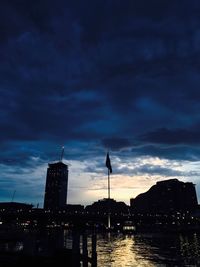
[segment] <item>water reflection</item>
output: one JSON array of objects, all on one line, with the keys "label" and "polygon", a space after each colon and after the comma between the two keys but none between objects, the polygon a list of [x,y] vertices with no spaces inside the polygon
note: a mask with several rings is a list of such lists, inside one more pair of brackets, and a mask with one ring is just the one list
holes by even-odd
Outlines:
[{"label": "water reflection", "polygon": [[179,236],[180,244],[180,253],[183,260],[183,263],[188,266],[200,266],[200,236],[196,234],[191,235],[193,236],[187,236],[181,235]]},{"label": "water reflection", "polygon": [[[111,235],[107,234],[109,235],[99,235],[98,238],[97,245],[98,265],[101,266],[109,267],[113,266],[117,267],[132,266],[149,266],[147,267],[155,266],[148,259],[142,258],[139,256],[138,249],[141,249],[136,246],[135,245],[135,239],[133,236],[115,235]],[[148,254],[148,248],[145,248],[145,250]]]},{"label": "water reflection", "polygon": [[98,235],[97,244],[98,266],[111,267],[124,267],[129,266],[133,267],[156,266],[160,267],[171,266],[200,266],[200,239],[199,235],[195,234],[189,235],[175,235],[149,234],[145,234],[130,236],[126,236],[118,234],[101,234],[103,235]]},{"label": "water reflection", "polygon": [[[109,233],[97,234],[97,259],[99,267],[150,267],[154,266],[163,267],[175,267],[177,266],[200,267],[200,234],[163,234],[159,233],[153,234],[142,234],[128,235]],[[58,248],[61,244],[68,248],[72,248],[72,231],[62,231],[58,230],[56,231],[48,232],[38,235],[35,239],[37,247],[39,252],[54,248]],[[23,239],[23,241],[11,241],[2,239],[0,242],[0,252],[15,251],[19,251],[23,249],[24,243],[30,247],[33,242],[26,242],[30,239]],[[92,246],[91,237],[91,233],[88,233],[88,248],[89,256],[91,256]],[[82,251],[82,237],[81,240],[81,253]]]}]

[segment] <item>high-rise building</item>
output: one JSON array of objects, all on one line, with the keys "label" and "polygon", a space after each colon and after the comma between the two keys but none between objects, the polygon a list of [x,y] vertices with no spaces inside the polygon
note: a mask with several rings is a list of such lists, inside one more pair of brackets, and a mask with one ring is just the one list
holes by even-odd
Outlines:
[{"label": "high-rise building", "polygon": [[46,180],[45,192],[44,201],[44,209],[54,210],[61,209],[65,207],[67,203],[68,180],[68,166],[61,161],[54,163],[49,163],[48,166]]}]

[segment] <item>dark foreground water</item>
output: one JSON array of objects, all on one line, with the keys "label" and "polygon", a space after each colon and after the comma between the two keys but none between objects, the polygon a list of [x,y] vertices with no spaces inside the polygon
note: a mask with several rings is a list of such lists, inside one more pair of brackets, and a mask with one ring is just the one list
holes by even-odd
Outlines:
[{"label": "dark foreground water", "polygon": [[98,234],[97,239],[97,247],[98,263],[98,267],[124,267],[129,266],[134,267],[169,266],[200,266],[200,234],[164,234],[166,235],[158,234],[138,234],[131,236],[119,234],[113,234],[107,233],[105,234]]},{"label": "dark foreground water", "polygon": [[[187,266],[200,267],[200,234],[193,233],[187,234],[174,234],[148,233],[130,235],[126,235],[118,233],[102,233],[97,235],[97,257],[98,267],[136,267],[169,266],[173,267],[178,266]],[[51,232],[56,239],[49,239],[50,241],[54,241],[58,240],[57,244],[63,244],[63,240],[66,248],[72,248],[72,233],[69,231],[59,231],[61,230]],[[14,244],[11,242],[0,240],[0,247],[2,251],[12,250],[15,251],[23,250],[24,246],[23,242],[18,242]],[[91,254],[91,233],[88,233],[88,247],[89,257]],[[31,238],[26,240],[32,241],[37,239],[32,239],[33,235],[30,235]],[[31,251],[32,246],[30,241],[29,248]],[[2,260],[0,257],[0,266],[2,266]],[[45,243],[46,245],[56,243]],[[42,234],[40,238],[42,241]],[[80,244],[82,248],[82,242]]]}]

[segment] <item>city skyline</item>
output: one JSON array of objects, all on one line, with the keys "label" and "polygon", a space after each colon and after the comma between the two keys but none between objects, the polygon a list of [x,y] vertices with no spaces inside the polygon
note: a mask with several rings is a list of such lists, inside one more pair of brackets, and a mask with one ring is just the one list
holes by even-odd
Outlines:
[{"label": "city skyline", "polygon": [[[48,176],[51,180],[50,185],[58,182],[56,176],[57,178],[57,169],[61,163],[67,170],[67,184],[68,184],[68,165],[72,166],[71,163],[63,163],[63,159],[56,161],[51,161],[50,163],[46,164],[45,175],[44,183],[40,190],[44,187],[44,192],[42,192],[41,197],[31,202],[26,200],[22,197],[16,197],[16,190],[11,190],[12,194],[11,199],[6,199],[1,201],[10,202],[24,202],[28,204],[33,204],[36,208],[36,206],[42,208],[45,204],[45,192],[46,192],[45,188],[47,185],[47,178]],[[171,181],[172,179],[176,180],[178,178],[170,178],[172,177],[164,179],[152,180],[152,184],[148,185],[145,184],[142,186],[143,190],[135,191],[135,194],[129,195],[129,194],[135,187],[128,188],[127,193],[127,198],[120,197],[119,194],[122,188],[117,188],[115,183],[113,187],[111,186],[111,199],[114,199],[118,201],[122,201],[129,205],[130,205],[130,200],[137,197],[141,194],[145,193],[154,185],[158,182],[166,180],[167,181]],[[100,199],[104,199],[108,198],[107,175],[107,170],[105,175],[102,180],[100,172],[99,174],[100,181],[98,181],[105,184],[102,187],[97,189],[97,191],[101,191],[101,194],[97,197],[96,195],[91,198],[82,199],[77,197],[74,200],[70,199],[72,201],[67,201],[68,196],[63,198],[66,198],[66,204],[81,204],[85,206],[89,205],[96,201]],[[65,186],[61,189],[66,191],[66,196],[70,195],[71,189],[71,188],[67,185],[65,190]],[[84,194],[84,187],[78,186],[79,190],[78,194]],[[49,193],[48,194],[51,200],[52,197],[50,191],[54,190],[54,185],[48,189]],[[107,161],[107,154],[105,158],[104,168],[108,168]],[[72,169],[76,169],[79,167],[75,165]],[[51,178],[49,176],[48,172],[52,172]],[[139,183],[143,180],[140,179],[136,181]],[[111,184],[112,186],[112,175],[111,177]],[[191,183],[188,179],[185,181]],[[96,189],[92,189],[91,191],[96,191]],[[128,181],[124,180],[123,184]],[[110,166],[113,166],[110,161]],[[125,185],[122,190],[126,188]],[[72,160],[72,165],[74,162]],[[55,198],[54,202],[57,200]],[[84,177],[84,174],[81,176]],[[54,177],[54,181],[52,180]],[[81,165],[80,168],[81,171]],[[94,174],[97,175],[97,173]],[[73,173],[72,176],[73,178]],[[63,146],[62,149],[63,150]]]},{"label": "city skyline", "polygon": [[0,201],[16,201],[43,205],[47,164],[59,160],[62,146],[66,147],[63,162],[69,166],[68,195],[68,203],[90,204],[98,199],[107,198],[107,169],[105,165],[106,154],[109,149],[112,168],[111,181],[111,198],[128,203],[130,199],[146,191],[157,181],[176,178],[184,182],[193,182],[196,186],[197,196],[200,201],[200,81],[199,70],[200,48],[200,4],[197,0],[187,1],[161,1],[156,0],[126,1],[75,1],[30,1],[1,1],[0,18],[0,56],[1,60],[0,73],[0,116],[1,120],[0,143]]}]

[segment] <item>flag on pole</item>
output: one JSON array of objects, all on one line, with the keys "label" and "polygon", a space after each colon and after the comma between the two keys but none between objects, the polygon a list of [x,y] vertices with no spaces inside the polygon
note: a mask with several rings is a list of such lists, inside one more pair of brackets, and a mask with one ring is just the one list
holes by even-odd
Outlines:
[{"label": "flag on pole", "polygon": [[111,174],[112,173],[112,169],[110,160],[109,156],[109,152],[107,152],[106,161],[106,166],[109,170]]}]

